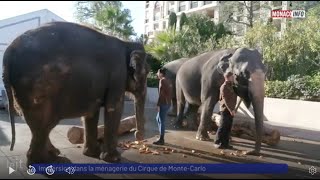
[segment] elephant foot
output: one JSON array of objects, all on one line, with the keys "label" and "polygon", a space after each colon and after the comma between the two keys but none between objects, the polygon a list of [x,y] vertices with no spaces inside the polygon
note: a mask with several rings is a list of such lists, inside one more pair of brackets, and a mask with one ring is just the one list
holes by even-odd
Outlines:
[{"label": "elephant foot", "polygon": [[91,146],[84,147],[83,152],[84,155],[87,156],[95,158],[99,158],[100,153],[101,151],[100,152],[100,148],[97,144],[97,146],[89,147]]},{"label": "elephant foot", "polygon": [[198,128],[196,124],[190,124],[189,126],[188,124],[188,129],[192,131],[196,131]]},{"label": "elephant foot", "polygon": [[65,157],[62,157],[58,156],[54,162],[55,163],[62,163],[66,164],[67,163],[71,163],[73,162],[69,159]]},{"label": "elephant foot", "polygon": [[246,153],[246,155],[260,156],[258,155],[260,155],[260,151],[256,150],[252,150]]},{"label": "elephant foot", "polygon": [[169,111],[168,116],[176,117],[177,115],[177,113],[173,111],[171,112],[170,113]]},{"label": "elephant foot", "polygon": [[174,125],[174,128],[177,129],[182,129],[183,127],[182,123],[178,122],[177,121]]},{"label": "elephant foot", "polygon": [[46,163],[50,163],[56,161],[59,155],[53,154],[47,150],[39,151],[35,151],[31,149],[31,150],[28,151],[27,156],[27,166],[32,165],[30,164]]},{"label": "elephant foot", "polygon": [[56,157],[60,155],[61,154],[60,150],[55,147],[51,144],[51,146],[49,148],[49,154]]},{"label": "elephant foot", "polygon": [[204,141],[209,141],[210,139],[209,135],[207,134],[209,133],[200,133],[202,134],[197,134],[196,137],[197,140]]},{"label": "elephant foot", "polygon": [[137,130],[135,133],[135,137],[136,141],[140,141],[144,140],[144,134],[140,131]]},{"label": "elephant foot", "polygon": [[191,119],[191,122],[188,127],[190,130],[195,131],[199,128],[198,127],[196,123],[194,121],[193,123]]},{"label": "elephant foot", "polygon": [[121,158],[120,153],[116,150],[114,151],[112,152],[114,153],[105,152],[101,152],[100,157],[100,159],[105,161],[108,162],[113,163],[120,162]]}]

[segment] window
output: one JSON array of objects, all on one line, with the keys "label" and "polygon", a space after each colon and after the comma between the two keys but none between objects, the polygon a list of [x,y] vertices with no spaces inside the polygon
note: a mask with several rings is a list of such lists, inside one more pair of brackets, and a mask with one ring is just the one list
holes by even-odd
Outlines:
[{"label": "window", "polygon": [[155,4],[155,9],[160,9],[160,4],[158,0]]},{"label": "window", "polygon": [[190,5],[191,9],[194,8],[198,7],[198,1],[191,1],[191,7]]},{"label": "window", "polygon": [[187,10],[186,9],[186,1],[179,1],[179,12]]},{"label": "window", "polygon": [[275,7],[282,6],[282,1],[272,1],[273,6]]},{"label": "window", "polygon": [[154,25],[154,30],[158,30],[159,28],[159,24],[157,23],[155,24]]},{"label": "window", "polygon": [[204,5],[207,5],[212,3],[212,1],[204,1]]},{"label": "window", "polygon": [[166,21],[164,21],[163,24],[163,29],[166,29]]},{"label": "window", "polygon": [[174,12],[174,8],[170,8],[168,12],[168,14],[169,16],[171,12]]},{"label": "window", "polygon": [[160,12],[155,12],[154,21],[156,21],[160,19]]},{"label": "window", "polygon": [[261,10],[260,9],[260,1],[254,1],[252,2],[253,6],[253,11]]},{"label": "window", "polygon": [[170,5],[173,6],[174,5],[174,1],[170,1]]},{"label": "window", "polygon": [[154,15],[154,20],[156,21],[160,19],[161,14],[160,9],[160,5],[158,0],[155,4]]}]

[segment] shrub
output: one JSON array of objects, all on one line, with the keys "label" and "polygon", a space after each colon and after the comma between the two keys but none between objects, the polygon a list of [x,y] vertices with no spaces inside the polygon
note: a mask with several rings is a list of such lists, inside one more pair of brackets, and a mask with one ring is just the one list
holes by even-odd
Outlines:
[{"label": "shrub", "polygon": [[156,74],[152,72],[151,71],[148,75],[147,80],[147,86],[150,87],[158,87],[158,80]]},{"label": "shrub", "polygon": [[149,59],[148,57],[147,61],[150,66],[151,72],[149,73],[156,73],[158,70],[159,69],[162,67],[162,62],[150,54],[149,55]]},{"label": "shrub", "polygon": [[317,74],[313,76],[309,76],[291,75],[288,79],[287,81],[266,81],[266,86],[265,91],[266,97],[280,98],[291,99],[298,99],[309,100],[320,101],[320,73]]},{"label": "shrub", "polygon": [[278,98],[291,99],[298,99],[301,95],[298,89],[295,88],[292,82],[286,81],[267,81],[266,84],[265,93],[266,97]]}]

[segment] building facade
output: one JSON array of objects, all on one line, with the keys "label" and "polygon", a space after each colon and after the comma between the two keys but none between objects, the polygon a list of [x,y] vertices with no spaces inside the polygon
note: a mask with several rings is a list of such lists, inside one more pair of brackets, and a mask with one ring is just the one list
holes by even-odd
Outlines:
[{"label": "building facade", "polygon": [[180,17],[183,12],[187,14],[194,13],[206,13],[210,17],[211,17],[213,21],[218,22],[219,20],[218,7],[218,1],[146,1],[145,6],[145,28],[144,32],[152,39],[157,32],[165,30],[168,26],[169,16],[170,12],[175,12],[177,16],[177,28],[179,28]]},{"label": "building facade", "polygon": [[[149,39],[153,39],[155,34],[160,31],[165,30],[168,26],[169,16],[170,12],[175,12],[177,16],[177,29],[179,29],[180,19],[182,12],[186,13],[187,15],[193,13],[202,13],[208,15],[216,23],[223,21],[227,17],[223,10],[224,2],[226,1],[145,1],[145,23],[144,21],[145,29],[144,31],[147,36],[148,34]],[[293,8],[292,3],[294,1],[254,1],[256,4],[254,6],[255,9],[253,13],[254,21],[261,19],[263,22],[267,22],[271,16],[271,10],[287,10]],[[241,2],[246,2],[244,1],[239,1],[234,3],[235,14],[234,19],[238,21],[246,21],[248,13],[247,8],[241,6]],[[242,24],[236,23],[230,23],[230,29],[237,34],[241,36],[246,32],[247,26]],[[276,26],[279,34],[286,28],[287,21],[290,21],[290,19],[273,19],[272,23]],[[237,10],[242,12],[237,14]],[[303,3],[298,1],[294,3]],[[250,1],[246,1],[248,3]]]}]

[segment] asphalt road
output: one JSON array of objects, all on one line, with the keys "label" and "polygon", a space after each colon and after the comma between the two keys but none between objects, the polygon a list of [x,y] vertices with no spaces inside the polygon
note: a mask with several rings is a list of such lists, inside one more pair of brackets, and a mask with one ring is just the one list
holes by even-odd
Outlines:
[{"label": "asphalt road", "polygon": [[[97,179],[106,178],[156,178],[177,178],[185,179],[194,178],[198,179],[209,178],[233,178],[246,179],[257,178],[261,179],[278,178],[285,179],[289,178],[300,179],[320,178],[320,142],[282,137],[280,143],[275,147],[263,145],[262,152],[262,156],[258,157],[254,156],[237,156],[229,154],[237,150],[225,150],[223,156],[220,151],[213,148],[213,140],[214,136],[210,135],[212,141],[199,141],[195,139],[195,132],[186,130],[177,131],[172,128],[173,118],[168,117],[167,121],[166,140],[165,146],[156,146],[151,144],[155,139],[158,131],[155,119],[156,110],[153,105],[146,105],[146,112],[147,121],[145,126],[146,130],[146,141],[144,143],[150,150],[159,152],[159,155],[147,154],[140,154],[138,149],[144,146],[142,144],[125,150],[119,147],[121,153],[122,159],[121,163],[284,163],[289,165],[289,173],[280,175],[272,174],[209,174],[183,175],[171,175],[155,174],[151,175],[119,174],[72,175],[60,175],[47,176],[36,174],[31,176],[26,173],[26,152],[29,146],[31,136],[29,128],[24,121],[20,118],[16,120],[16,143],[14,151],[9,150],[11,135],[11,130],[7,112],[0,111],[0,168],[0,178],[64,178],[62,177],[79,179],[86,178],[93,178]],[[101,160],[87,157],[82,154],[82,145],[75,145],[70,143],[66,137],[69,128],[81,124],[79,119],[69,119],[63,121],[51,132],[50,137],[54,145],[61,150],[61,156],[68,159],[73,163],[106,163]],[[245,139],[233,138],[232,144],[239,151],[251,150],[254,146],[254,142]],[[125,108],[123,117],[133,115],[133,105],[127,101]],[[132,132],[119,137],[119,142],[134,141],[134,136]],[[318,169],[318,173],[314,175],[309,174],[309,168],[312,166]],[[9,175],[8,172],[8,165],[17,170]],[[164,154],[164,148],[168,148],[168,154]],[[102,123],[102,118],[99,122]]]}]

